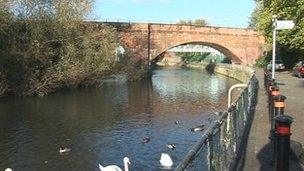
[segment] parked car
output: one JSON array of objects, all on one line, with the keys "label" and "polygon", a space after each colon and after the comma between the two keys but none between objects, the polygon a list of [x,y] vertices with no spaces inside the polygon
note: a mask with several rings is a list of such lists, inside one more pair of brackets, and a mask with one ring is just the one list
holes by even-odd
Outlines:
[{"label": "parked car", "polygon": [[[285,69],[285,67],[282,60],[275,60],[275,70],[281,70]],[[272,70],[272,61],[270,61],[267,65],[266,69],[267,67],[267,70]]]},{"label": "parked car", "polygon": [[293,67],[292,71],[292,75],[294,76],[298,76],[299,78],[303,78],[304,76],[304,61],[300,61]]}]

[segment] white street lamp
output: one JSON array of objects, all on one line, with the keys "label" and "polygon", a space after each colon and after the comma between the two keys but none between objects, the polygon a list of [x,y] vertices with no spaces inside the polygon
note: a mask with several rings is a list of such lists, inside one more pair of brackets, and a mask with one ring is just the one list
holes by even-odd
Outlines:
[{"label": "white street lamp", "polygon": [[272,19],[273,23],[273,48],[272,53],[273,51],[272,58],[272,79],[274,79],[275,67],[275,59],[276,43],[276,26],[277,18],[276,20],[277,15],[273,15],[273,21]]},{"label": "white street lamp", "polygon": [[276,43],[276,30],[291,29],[295,26],[294,22],[291,20],[277,20],[277,15],[273,15],[273,45],[272,63],[272,79],[276,78],[274,77],[275,71],[275,59]]}]

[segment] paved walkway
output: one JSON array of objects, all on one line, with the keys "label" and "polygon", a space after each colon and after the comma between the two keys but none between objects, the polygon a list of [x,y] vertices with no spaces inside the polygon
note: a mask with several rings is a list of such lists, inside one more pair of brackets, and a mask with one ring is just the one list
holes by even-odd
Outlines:
[{"label": "paved walkway", "polygon": [[[259,82],[259,87],[258,102],[254,118],[249,135],[246,151],[244,158],[244,165],[238,168],[240,170],[248,171],[267,170],[274,170],[274,166],[271,161],[272,157],[272,153],[273,147],[269,140],[270,124],[267,105],[267,98],[263,84],[263,70],[257,69],[256,71]],[[276,78],[281,94],[286,96],[287,98],[285,102],[286,104],[285,113],[293,117],[295,121],[292,125],[292,134],[291,139],[300,142],[304,146],[304,79],[300,79],[296,77],[292,77],[289,73],[277,73]],[[291,160],[291,170],[298,171],[304,170],[302,165],[296,160]]]}]

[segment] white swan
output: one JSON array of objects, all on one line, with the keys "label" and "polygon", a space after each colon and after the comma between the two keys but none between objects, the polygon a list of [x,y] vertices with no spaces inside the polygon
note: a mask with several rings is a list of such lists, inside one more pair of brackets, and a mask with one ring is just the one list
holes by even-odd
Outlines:
[{"label": "white swan", "polygon": [[161,155],[160,162],[162,166],[167,167],[171,167],[173,164],[173,162],[170,156],[166,153],[162,153]]},{"label": "white swan", "polygon": [[[99,167],[100,171],[123,171],[121,168],[116,165],[111,165],[104,167],[100,164],[99,163]],[[124,163],[124,171],[129,171],[129,164],[131,164],[131,163],[128,157],[124,157],[123,161]]]}]

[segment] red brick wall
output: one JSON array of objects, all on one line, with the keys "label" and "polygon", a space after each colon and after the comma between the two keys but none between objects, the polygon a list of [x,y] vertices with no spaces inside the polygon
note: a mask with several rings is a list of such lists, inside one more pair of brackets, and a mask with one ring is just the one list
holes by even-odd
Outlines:
[{"label": "red brick wall", "polygon": [[[186,43],[197,42],[214,48],[220,51],[232,60],[232,61],[240,63],[243,65],[252,65],[258,57],[262,56],[262,46],[264,45],[265,41],[264,37],[260,35],[255,31],[250,29],[228,28],[212,27],[204,27],[180,25],[158,24],[150,24],[150,59],[153,59],[170,48]],[[140,60],[138,59],[147,60],[148,58],[148,24],[144,23],[142,24],[131,24],[127,27],[118,32],[120,32],[124,48],[132,55],[134,60]]]}]

